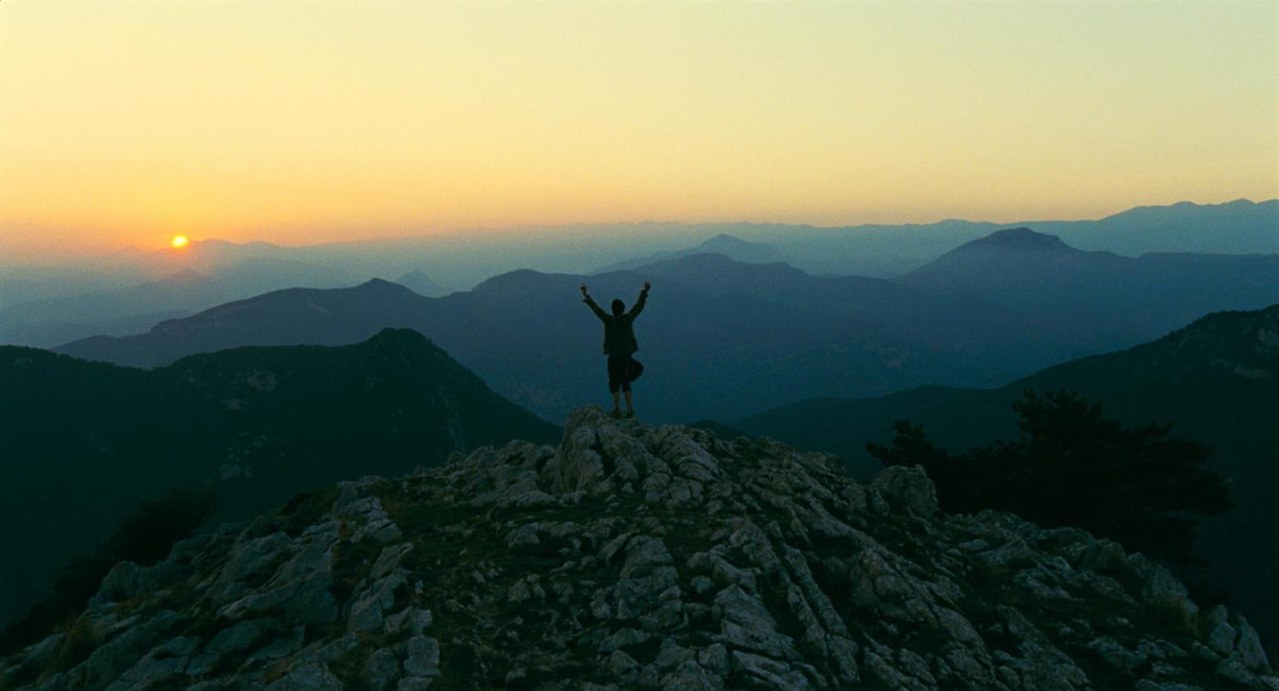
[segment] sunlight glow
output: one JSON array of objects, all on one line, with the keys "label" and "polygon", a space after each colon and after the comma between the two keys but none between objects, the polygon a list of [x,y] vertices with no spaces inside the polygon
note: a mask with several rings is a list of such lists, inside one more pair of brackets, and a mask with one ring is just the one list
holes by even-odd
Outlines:
[{"label": "sunlight glow", "polygon": [[183,235],[177,235],[172,238],[171,242],[172,248],[179,249],[185,247],[189,244],[189,240],[187,236]]},{"label": "sunlight glow", "polygon": [[827,225],[924,222],[957,217],[999,222],[1100,217],[1138,205],[1268,199],[1279,195],[1279,4],[1270,1],[1217,3],[531,3],[364,3],[339,0],[308,5],[304,14],[291,3],[0,3],[0,255],[142,246],[178,228],[206,239],[307,243],[494,227],[665,220],[689,223],[746,220]]}]

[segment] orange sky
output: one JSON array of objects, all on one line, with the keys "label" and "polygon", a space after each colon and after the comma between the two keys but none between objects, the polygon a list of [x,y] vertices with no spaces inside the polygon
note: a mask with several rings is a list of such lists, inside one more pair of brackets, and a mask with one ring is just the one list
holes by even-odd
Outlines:
[{"label": "orange sky", "polygon": [[173,235],[295,244],[512,225],[637,221],[774,221],[834,225],[873,222],[925,222],[951,217],[1001,221],[1098,217],[1137,205],[1279,197],[1279,4],[1273,2],[936,4],[913,3],[709,4],[162,3],[0,2],[0,261],[166,244]]}]

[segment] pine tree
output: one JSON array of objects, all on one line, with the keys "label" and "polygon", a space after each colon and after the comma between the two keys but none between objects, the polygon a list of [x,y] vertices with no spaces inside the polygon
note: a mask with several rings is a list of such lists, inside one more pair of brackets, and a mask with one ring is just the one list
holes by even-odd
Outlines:
[{"label": "pine tree", "polygon": [[1173,436],[1169,425],[1127,426],[1105,416],[1101,405],[1069,392],[1026,393],[1013,407],[1018,417],[1019,438],[1013,441],[997,441],[954,455],[931,444],[922,427],[901,420],[895,423],[896,436],[890,445],[868,444],[868,451],[887,465],[922,465],[934,480],[943,510],[971,513],[985,508],[1008,511],[1045,526],[1076,526],[1119,542],[1129,549],[1184,567],[1195,563],[1192,547],[1198,518],[1227,511],[1232,504],[1224,478],[1207,467],[1212,451],[1198,442]]}]

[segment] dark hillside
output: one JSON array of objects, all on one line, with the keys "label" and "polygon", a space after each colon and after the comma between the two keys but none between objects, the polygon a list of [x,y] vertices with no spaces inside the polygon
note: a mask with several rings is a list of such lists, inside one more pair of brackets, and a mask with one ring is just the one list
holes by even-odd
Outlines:
[{"label": "dark hillside", "polygon": [[371,473],[399,473],[443,462],[449,454],[522,437],[548,441],[558,437],[556,428],[498,396],[444,352],[415,332],[387,330],[365,343],[342,347],[243,348],[191,357],[151,372],[117,367],[24,348],[0,347],[0,496],[0,548],[7,556],[0,571],[0,587],[6,594],[0,620],[11,618],[32,601],[68,557],[89,552],[109,532],[115,520],[138,503],[179,486],[211,487],[219,493],[219,518],[247,517],[281,502],[300,491]]},{"label": "dark hillside", "polygon": [[1025,390],[1070,390],[1101,402],[1109,415],[1130,424],[1171,423],[1175,435],[1203,442],[1215,450],[1213,465],[1229,479],[1237,507],[1222,517],[1208,521],[1198,548],[1210,560],[1212,577],[1247,603],[1262,630],[1279,637],[1279,610],[1272,596],[1272,584],[1279,581],[1279,414],[1279,304],[1259,311],[1214,313],[1156,341],[1119,352],[1085,358],[1052,367],[998,389],[982,390],[932,387],[908,390],[880,398],[850,399],[814,399],[733,422],[747,433],[768,435],[801,447],[836,452],[857,475],[871,472],[879,466],[865,451],[866,442],[887,443],[892,436],[892,420],[905,419],[923,425],[935,442],[954,451],[996,439],[1009,439],[1016,435],[1012,405]]}]

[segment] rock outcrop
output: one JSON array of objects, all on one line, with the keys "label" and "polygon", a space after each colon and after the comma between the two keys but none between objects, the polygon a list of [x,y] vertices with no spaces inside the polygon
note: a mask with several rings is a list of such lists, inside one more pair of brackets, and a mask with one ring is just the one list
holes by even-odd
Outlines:
[{"label": "rock outcrop", "polygon": [[703,430],[617,421],[590,407],[572,415],[558,449],[519,442],[478,451],[436,470],[396,479],[368,478],[298,498],[278,514],[180,543],[167,560],[148,569],[120,563],[85,612],[53,636],[0,662],[0,688],[67,689],[423,689],[427,688],[926,689],[1277,689],[1279,684],[1256,634],[1244,618],[1221,607],[1200,609],[1167,569],[1073,528],[1044,530],[1007,514],[956,516],[939,513],[932,484],[920,469],[889,468],[868,485],[854,484],[828,455],[801,453],[767,440],[723,440]]}]

